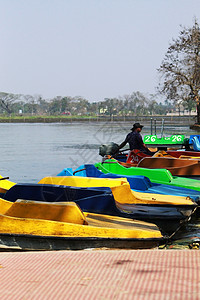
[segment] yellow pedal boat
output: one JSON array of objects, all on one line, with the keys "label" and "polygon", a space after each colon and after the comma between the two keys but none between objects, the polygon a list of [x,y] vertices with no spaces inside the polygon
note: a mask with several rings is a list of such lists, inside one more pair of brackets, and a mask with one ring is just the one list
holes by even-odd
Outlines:
[{"label": "yellow pedal boat", "polygon": [[73,202],[67,202],[51,203],[22,200],[18,200],[13,203],[0,199],[0,249],[6,250],[65,250],[72,249],[77,250],[79,249],[103,247],[112,248],[133,248],[133,249],[157,247],[161,243],[163,243],[165,239],[160,232],[157,226],[153,224],[125,218],[89,213],[83,213],[79,207]]},{"label": "yellow pedal boat", "polygon": [[2,177],[0,174],[0,193],[4,194],[5,193],[13,186],[17,183],[15,183],[13,182],[9,180],[8,181],[9,177]]},{"label": "yellow pedal boat", "polygon": [[109,187],[112,191],[113,195],[115,199],[118,203],[145,204],[171,205],[180,205],[197,206],[192,199],[188,197],[157,194],[147,193],[138,192],[131,190],[130,186],[126,178],[115,179],[105,178],[99,178],[71,176],[61,176],[53,177],[49,176],[51,177],[46,177],[42,179],[37,183],[42,184],[49,184],[70,186],[79,187]]}]

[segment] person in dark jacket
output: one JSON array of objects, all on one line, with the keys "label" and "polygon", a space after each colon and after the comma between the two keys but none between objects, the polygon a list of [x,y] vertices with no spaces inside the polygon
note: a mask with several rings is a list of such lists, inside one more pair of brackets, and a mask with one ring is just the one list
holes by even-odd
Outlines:
[{"label": "person in dark jacket", "polygon": [[143,141],[142,137],[140,133],[142,129],[144,126],[139,123],[135,123],[131,129],[131,131],[126,137],[124,141],[119,145],[119,149],[123,148],[128,142],[129,144],[130,150],[132,150],[136,149],[140,150],[145,153],[149,155],[153,155],[154,153],[150,151],[147,147],[143,142]]}]

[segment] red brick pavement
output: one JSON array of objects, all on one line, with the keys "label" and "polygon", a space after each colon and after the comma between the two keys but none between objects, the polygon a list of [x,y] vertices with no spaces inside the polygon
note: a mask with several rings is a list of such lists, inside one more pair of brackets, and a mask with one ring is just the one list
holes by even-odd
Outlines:
[{"label": "red brick pavement", "polygon": [[200,250],[89,250],[86,251],[28,252],[19,253],[9,252],[0,253],[0,300],[19,299],[26,299],[30,300],[35,299],[85,299],[132,299],[141,300],[145,299],[152,300],[200,299]]}]

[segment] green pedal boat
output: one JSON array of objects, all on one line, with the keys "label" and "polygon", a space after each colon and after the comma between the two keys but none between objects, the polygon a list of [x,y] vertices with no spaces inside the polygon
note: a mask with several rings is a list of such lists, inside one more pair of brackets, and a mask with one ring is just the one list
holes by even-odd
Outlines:
[{"label": "green pedal boat", "polygon": [[169,170],[163,169],[150,169],[137,167],[133,167],[127,168],[119,164],[116,160],[112,159],[109,159],[102,163],[96,163],[94,166],[105,174],[110,173],[121,175],[134,175],[145,176],[149,178],[153,183],[165,184],[175,186],[187,188],[195,190],[200,191],[200,180],[197,180],[188,178],[172,176],[172,175]]}]

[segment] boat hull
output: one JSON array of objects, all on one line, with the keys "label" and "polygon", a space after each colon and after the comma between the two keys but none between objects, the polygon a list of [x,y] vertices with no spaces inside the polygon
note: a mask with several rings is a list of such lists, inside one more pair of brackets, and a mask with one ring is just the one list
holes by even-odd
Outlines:
[{"label": "boat hull", "polygon": [[95,248],[123,249],[144,249],[155,248],[162,244],[166,244],[167,238],[150,238],[140,239],[110,238],[82,237],[73,237],[37,236],[30,235],[10,234],[0,234],[0,251],[44,251],[67,250],[79,250]]},{"label": "boat hull", "polygon": [[166,151],[168,154],[174,157],[179,158],[181,156],[196,157],[200,157],[200,150],[199,152],[195,151],[179,151],[181,150],[177,151],[170,150]]}]

